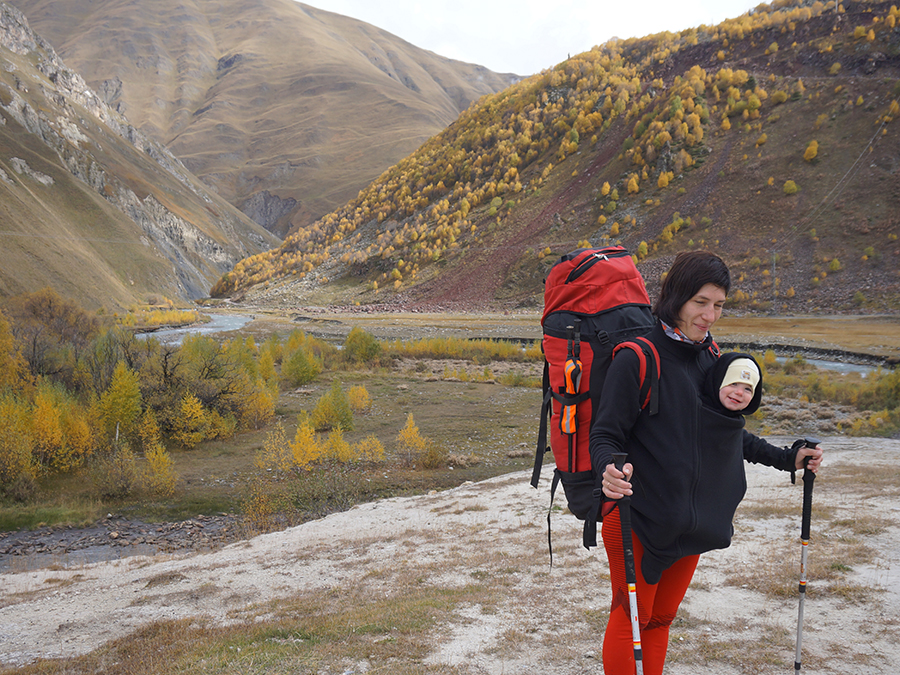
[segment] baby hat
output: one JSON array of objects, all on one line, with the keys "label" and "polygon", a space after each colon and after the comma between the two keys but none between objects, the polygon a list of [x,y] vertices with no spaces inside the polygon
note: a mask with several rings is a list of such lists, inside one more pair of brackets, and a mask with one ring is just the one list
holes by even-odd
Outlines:
[{"label": "baby hat", "polygon": [[729,364],[724,377],[720,385],[720,389],[729,385],[738,383],[750,385],[752,392],[755,392],[757,386],[760,380],[760,372],[758,367],[752,359],[746,358],[736,358]]}]

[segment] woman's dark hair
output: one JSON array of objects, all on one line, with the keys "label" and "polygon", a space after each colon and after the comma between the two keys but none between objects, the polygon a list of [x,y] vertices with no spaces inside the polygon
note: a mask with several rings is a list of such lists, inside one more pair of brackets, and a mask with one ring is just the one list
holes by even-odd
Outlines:
[{"label": "woman's dark hair", "polygon": [[695,295],[705,285],[710,283],[723,289],[727,295],[730,289],[730,273],[725,263],[719,256],[707,251],[680,252],[665,277],[653,312],[659,319],[672,326],[676,325],[682,306]]}]

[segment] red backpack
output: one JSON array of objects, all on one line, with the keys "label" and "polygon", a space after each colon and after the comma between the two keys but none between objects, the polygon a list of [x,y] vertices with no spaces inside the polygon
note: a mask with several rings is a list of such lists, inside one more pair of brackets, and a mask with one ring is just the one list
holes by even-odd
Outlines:
[{"label": "red backpack", "polygon": [[[655,324],[644,282],[628,251],[619,245],[597,249],[579,249],[565,255],[552,267],[545,281],[542,350],[544,354],[543,395],[538,442],[531,484],[537,489],[545,452],[552,451],[556,466],[551,488],[551,506],[558,484],[562,483],[569,509],[576,517],[584,521],[584,546],[596,546],[596,528],[602,497],[593,493],[595,484],[589,449],[589,435],[605,377],[615,352],[622,348],[630,348],[637,353],[641,362],[641,407],[648,407],[651,415],[658,411],[659,356],[654,345],[643,337]],[[548,417],[550,434],[547,446]],[[548,512],[548,544],[550,518]]]}]

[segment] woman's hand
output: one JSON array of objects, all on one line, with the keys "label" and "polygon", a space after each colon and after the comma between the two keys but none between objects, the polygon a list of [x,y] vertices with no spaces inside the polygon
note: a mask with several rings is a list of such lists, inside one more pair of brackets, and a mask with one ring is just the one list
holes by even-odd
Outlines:
[{"label": "woman's hand", "polygon": [[[795,467],[797,471],[805,468],[810,470],[816,474],[822,462],[824,452],[818,444],[815,448],[802,447],[798,451],[795,460]],[[809,457],[808,463],[806,463],[806,457]]]},{"label": "woman's hand", "polygon": [[605,495],[611,499],[620,499],[624,496],[628,496],[632,495],[632,487],[629,481],[633,473],[633,467],[631,463],[627,463],[623,466],[624,471],[619,471],[614,464],[609,464],[602,475],[602,488]]}]

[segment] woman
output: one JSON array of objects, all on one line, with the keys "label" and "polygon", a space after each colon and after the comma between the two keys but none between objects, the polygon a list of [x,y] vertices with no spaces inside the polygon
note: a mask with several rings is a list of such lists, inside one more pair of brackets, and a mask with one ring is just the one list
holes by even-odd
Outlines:
[{"label": "woman", "polygon": [[[701,553],[730,545],[733,514],[746,489],[743,460],[764,464],[788,471],[806,467],[816,472],[822,460],[822,448],[793,450],[774,446],[744,430],[744,417],[724,415],[701,402],[701,392],[706,375],[719,358],[709,332],[720,316],[731,284],[728,268],[719,257],[706,251],[679,253],[664,281],[654,311],[658,323],[648,336],[660,354],[659,410],[656,416],[641,408],[639,398],[639,361],[634,351],[621,349],[610,367],[590,436],[592,466],[604,468],[598,481],[606,499],[615,500],[630,495],[644,674],[659,675],[663,671],[670,625],[685,594]],[[613,590],[611,611],[603,646],[604,674],[609,675],[632,675],[635,671],[618,508],[612,510],[602,521],[602,536],[609,560]],[[621,472],[614,467],[612,453],[628,452],[628,461]]]}]

